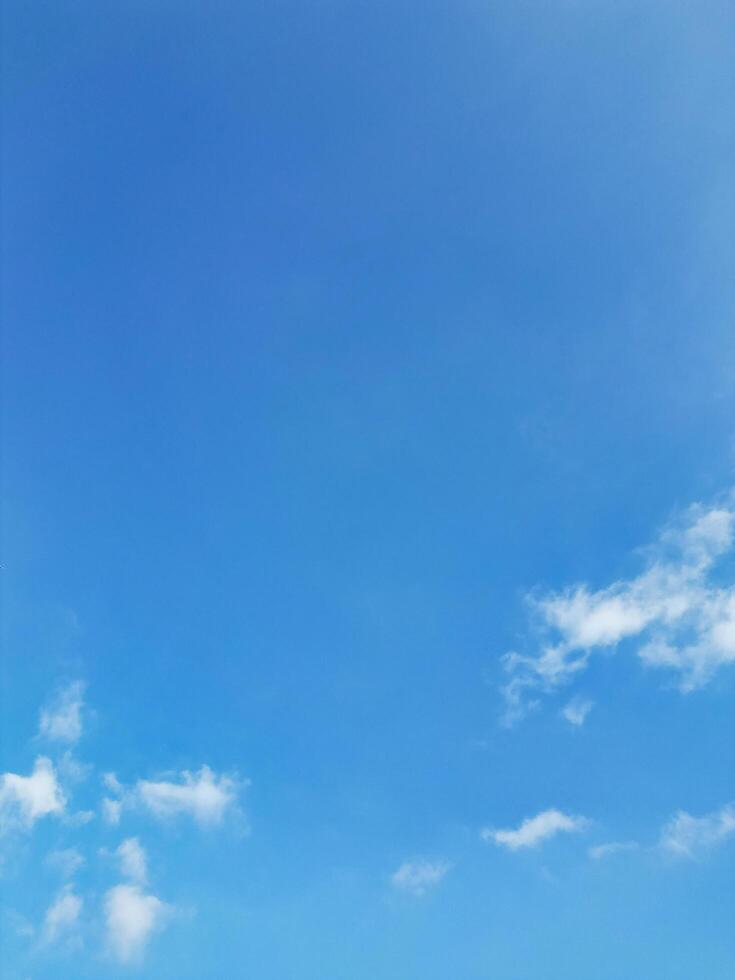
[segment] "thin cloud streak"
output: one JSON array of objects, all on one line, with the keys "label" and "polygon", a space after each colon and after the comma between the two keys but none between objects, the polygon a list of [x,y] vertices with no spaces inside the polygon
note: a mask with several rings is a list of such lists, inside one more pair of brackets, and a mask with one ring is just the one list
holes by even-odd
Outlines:
[{"label": "thin cloud streak", "polygon": [[484,828],[481,832],[481,839],[514,851],[521,849],[538,847],[542,842],[562,833],[577,833],[586,829],[590,822],[587,818],[567,814],[555,809],[548,809],[530,818],[524,819],[517,829],[506,829]]}]

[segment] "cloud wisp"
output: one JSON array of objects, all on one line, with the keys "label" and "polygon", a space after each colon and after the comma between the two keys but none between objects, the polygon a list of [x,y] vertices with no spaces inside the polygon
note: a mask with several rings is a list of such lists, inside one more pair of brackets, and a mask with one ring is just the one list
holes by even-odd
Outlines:
[{"label": "cloud wisp", "polygon": [[76,681],[63,688],[49,706],[42,709],[40,716],[39,729],[39,736],[50,740],[74,743],[80,739],[83,731],[82,718],[82,710],[84,706],[84,698],[85,684],[81,681]]},{"label": "cloud wisp", "polygon": [[735,515],[732,504],[707,508],[697,505],[689,508],[681,521],[666,528],[649,552],[645,570],[637,577],[617,581],[597,591],[582,583],[563,591],[528,597],[541,647],[536,654],[507,653],[502,660],[509,678],[503,688],[506,705],[505,722],[512,725],[536,703],[537,695],[554,691],[584,671],[593,652],[613,648],[625,639],[638,639],[638,656],[646,666],[665,669],[676,674],[680,690],[687,693],[705,685],[721,667],[735,662],[735,585],[722,585],[713,580],[715,562],[732,549]]},{"label": "cloud wisp", "polygon": [[583,726],[588,715],[594,706],[594,701],[577,697],[572,699],[565,705],[561,711],[562,717],[570,724],[575,727],[579,727]]},{"label": "cloud wisp", "polygon": [[556,809],[549,809],[522,821],[517,829],[498,829],[487,827],[481,831],[481,839],[513,851],[529,848],[535,848],[545,841],[561,833],[577,833],[586,829],[590,823],[588,818],[566,814]]},{"label": "cloud wisp", "polygon": [[144,884],[147,877],[147,856],[137,837],[132,837],[124,840],[117,849],[116,854],[119,861],[121,874],[138,884]]},{"label": "cloud wisp", "polygon": [[107,796],[102,800],[102,814],[107,823],[114,826],[119,823],[124,810],[129,809],[143,810],[159,820],[166,821],[182,817],[192,818],[200,827],[214,827],[222,824],[228,814],[240,813],[238,799],[240,791],[248,786],[248,781],[232,775],[215,773],[210,767],[204,765],[196,772],[185,771],[156,780],[138,780],[130,789],[126,789],[112,772],[105,774],[103,780],[106,788],[117,797]]},{"label": "cloud wisp", "polygon": [[452,867],[451,863],[446,861],[437,861],[433,862],[422,860],[404,862],[391,876],[391,883],[395,889],[417,896],[422,896],[428,891],[438,886]]},{"label": "cloud wisp", "polygon": [[84,856],[74,847],[52,851],[48,854],[45,862],[48,867],[59,874],[64,880],[73,877],[86,863]]},{"label": "cloud wisp", "polygon": [[139,780],[136,786],[136,794],[143,807],[160,819],[169,819],[181,815],[191,816],[201,826],[220,825],[226,813],[236,805],[238,784],[235,779],[226,775],[218,775],[205,765],[196,773],[183,771],[177,781],[163,780],[155,781]]},{"label": "cloud wisp", "polygon": [[735,834],[735,805],[727,804],[718,810],[700,817],[695,817],[685,811],[678,811],[664,827],[661,834],[660,848],[675,856],[696,859],[704,856],[720,845]]},{"label": "cloud wisp", "polygon": [[591,859],[595,861],[599,861],[617,854],[638,850],[639,846],[636,842],[624,842],[612,841],[590,847],[588,850],[588,854]]},{"label": "cloud wisp", "polygon": [[83,905],[83,899],[75,893],[72,885],[65,885],[45,914],[41,940],[45,944],[52,944],[70,935],[77,927]]}]

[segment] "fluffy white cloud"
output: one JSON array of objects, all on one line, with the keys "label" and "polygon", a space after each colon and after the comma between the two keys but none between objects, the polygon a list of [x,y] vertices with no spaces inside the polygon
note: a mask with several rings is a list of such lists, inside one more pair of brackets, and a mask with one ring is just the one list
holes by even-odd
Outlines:
[{"label": "fluffy white cloud", "polygon": [[164,925],[171,909],[154,895],[144,893],[138,885],[122,884],[112,888],[106,893],[104,902],[105,920],[108,944],[111,953],[122,963],[128,963],[140,960],[152,933]]},{"label": "fluffy white cloud", "polygon": [[112,772],[104,774],[103,781],[108,790],[116,795],[117,799],[108,796],[103,799],[101,805],[103,817],[108,824],[115,826],[120,822],[123,810],[142,809],[162,820],[171,819],[182,815],[191,817],[202,826],[212,826],[220,824],[228,812],[240,813],[238,806],[238,792],[248,785],[247,781],[228,775],[215,773],[205,764],[195,773],[186,771],[156,780],[138,780],[131,788],[126,788]]},{"label": "fluffy white cloud", "polygon": [[117,849],[116,854],[120,863],[121,873],[126,877],[140,884],[145,882],[147,875],[147,861],[145,851],[136,837],[132,837],[123,841]]},{"label": "fluffy white cloud", "polygon": [[0,776],[0,829],[5,830],[17,827],[30,828],[38,818],[51,814],[61,814],[64,810],[66,801],[57,780],[53,765],[47,757],[40,756],[35,760],[34,770],[29,777],[6,772]]},{"label": "fluffy white cloud", "polygon": [[419,896],[423,895],[426,891],[438,885],[451,868],[451,864],[445,861],[437,862],[431,862],[424,860],[405,862],[391,876],[392,885],[398,889]]},{"label": "fluffy white cloud", "polygon": [[201,825],[215,825],[220,823],[227,811],[236,808],[238,784],[231,776],[217,775],[207,766],[202,766],[198,773],[183,772],[177,781],[161,780],[157,781],[139,780],[134,791],[136,799],[155,816],[161,819],[171,818],[182,814],[190,816]]},{"label": "fluffy white cloud", "polygon": [[594,650],[611,648],[626,638],[639,638],[638,654],[645,664],[677,672],[681,690],[687,692],[706,684],[721,666],[735,662],[735,587],[711,583],[710,578],[715,561],[732,548],[735,513],[730,505],[707,510],[698,505],[690,508],[681,524],[667,528],[650,551],[647,566],[639,576],[593,591],[584,583],[561,592],[528,598],[542,638],[541,649],[536,655],[506,654],[503,663],[510,677],[503,690],[507,704],[506,723],[516,721],[535,703],[532,692],[548,692],[560,686],[585,669]]},{"label": "fluffy white cloud", "polygon": [[671,853],[680,856],[695,858],[713,849],[735,833],[735,806],[729,804],[714,812],[700,817],[695,817],[684,811],[679,811],[664,827],[661,835],[660,846]]},{"label": "fluffy white cloud", "polygon": [[44,943],[52,943],[68,935],[77,925],[83,905],[82,899],[74,893],[71,885],[67,885],[62,890],[45,914],[42,936]]},{"label": "fluffy white cloud", "polygon": [[64,878],[71,878],[85,863],[85,859],[76,848],[69,848],[50,852],[47,856],[46,861],[47,866],[57,872]]},{"label": "fluffy white cloud", "polygon": [[556,809],[549,809],[523,821],[517,829],[503,830],[484,828],[481,832],[481,839],[514,850],[535,847],[545,840],[562,833],[574,833],[582,831],[589,825],[589,821],[583,817],[568,815]]},{"label": "fluffy white cloud", "polygon": [[593,707],[593,701],[580,698],[573,698],[564,707],[561,712],[564,719],[574,726],[579,727],[583,725],[589,713]]},{"label": "fluffy white cloud", "polygon": [[590,858],[597,861],[618,853],[628,852],[639,849],[637,842],[608,842],[596,846],[590,847],[588,851]]},{"label": "fluffy white cloud", "polygon": [[70,684],[59,693],[50,706],[43,709],[40,716],[39,734],[48,739],[64,741],[72,743],[78,741],[82,733],[82,709],[84,705],[84,694],[85,686],[83,682],[77,681]]}]

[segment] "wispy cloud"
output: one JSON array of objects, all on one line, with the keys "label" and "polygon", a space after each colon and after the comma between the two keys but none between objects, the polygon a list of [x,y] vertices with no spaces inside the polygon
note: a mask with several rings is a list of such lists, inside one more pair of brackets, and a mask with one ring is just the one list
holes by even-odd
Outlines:
[{"label": "wispy cloud", "polygon": [[109,792],[113,794],[113,797],[104,797],[101,802],[101,810],[103,819],[109,826],[117,826],[121,818],[125,793],[125,789],[113,772],[107,772],[102,775],[102,780],[103,784]]},{"label": "wispy cloud", "polygon": [[51,760],[44,756],[40,756],[36,759],[32,775],[24,776],[12,773],[5,773],[0,776],[0,830],[6,831],[17,828],[29,829],[38,819],[51,814],[61,815],[65,808],[66,800],[59,784]]},{"label": "wispy cloud", "polygon": [[703,855],[722,844],[735,833],[735,805],[727,804],[718,810],[700,817],[693,816],[685,811],[679,811],[664,827],[661,834],[660,847],[672,854],[694,859]]},{"label": "wispy cloud", "polygon": [[438,885],[452,867],[451,863],[446,861],[431,862],[426,860],[404,862],[391,876],[391,884],[397,889],[418,896],[422,895]]},{"label": "wispy cloud", "polygon": [[203,827],[220,825],[228,813],[241,814],[238,803],[239,792],[248,786],[248,781],[234,775],[218,774],[204,764],[197,772],[184,771],[156,780],[139,779],[129,788],[123,785],[114,773],[108,772],[103,775],[103,783],[114,796],[105,796],[101,803],[103,817],[109,825],[116,826],[120,821],[123,811],[133,809],[146,811],[159,820],[168,820],[183,816],[189,817]]},{"label": "wispy cloud", "polygon": [[123,805],[122,801],[108,798],[103,798],[101,805],[103,818],[108,825],[113,826],[117,826],[120,821]]},{"label": "wispy cloud", "polygon": [[69,848],[52,851],[46,857],[46,865],[64,878],[72,878],[76,873],[85,863],[85,859],[79,851],[75,848]]},{"label": "wispy cloud", "polygon": [[114,772],[105,772],[102,776],[102,781],[104,785],[109,791],[118,796],[124,792],[124,788],[123,786]]},{"label": "wispy cloud", "polygon": [[45,914],[42,935],[42,943],[51,944],[70,934],[76,927],[83,907],[83,899],[73,892],[73,885],[66,885],[59,894]]},{"label": "wispy cloud", "polygon": [[218,776],[207,766],[202,766],[198,773],[183,772],[177,781],[162,780],[158,781],[141,780],[137,783],[136,792],[142,804],[156,817],[164,819],[183,814],[190,816],[201,825],[212,825],[220,823],[228,809],[236,805],[237,787],[233,778],[225,775]]},{"label": "wispy cloud", "polygon": [[565,705],[561,711],[562,717],[573,726],[580,727],[584,724],[589,713],[592,709],[594,704],[592,700],[576,697],[571,700]]},{"label": "wispy cloud", "polygon": [[509,678],[503,689],[506,702],[505,721],[510,724],[525,714],[537,694],[555,690],[586,669],[593,651],[612,648],[625,639],[639,639],[638,655],[647,666],[669,669],[677,675],[680,689],[686,693],[706,684],[721,666],[735,662],[735,586],[715,584],[710,579],[716,561],[732,548],[735,514],[730,504],[706,509],[699,505],[692,506],[681,521],[666,528],[652,548],[644,571],[637,577],[618,581],[595,591],[582,583],[560,592],[528,597],[541,643],[539,653],[527,655],[512,651],[503,658]]},{"label": "wispy cloud", "polygon": [[80,783],[87,779],[93,768],[92,764],[82,762],[75,757],[70,750],[67,750],[58,758],[57,765],[60,777],[72,783]]},{"label": "wispy cloud", "polygon": [[196,774],[185,770],[174,779],[148,780],[138,780],[133,791],[134,800],[156,817],[164,820],[183,815],[191,817],[202,826],[212,826],[220,824],[227,813],[233,811],[237,805],[238,791],[242,783],[232,776],[222,774],[218,775],[205,765]]},{"label": "wispy cloud", "polygon": [[117,849],[116,854],[118,858],[122,875],[139,884],[143,884],[147,877],[147,860],[145,851],[136,837],[131,837],[123,841]]},{"label": "wispy cloud", "polygon": [[638,849],[639,845],[635,842],[617,842],[613,841],[593,846],[588,849],[588,853],[591,859],[598,861],[616,854],[634,851]]},{"label": "wispy cloud", "polygon": [[82,711],[84,704],[84,697],[85,685],[82,681],[75,681],[63,689],[53,700],[50,705],[42,709],[40,716],[39,735],[45,738],[73,743],[79,740],[82,734]]},{"label": "wispy cloud", "polygon": [[157,930],[163,927],[170,914],[171,908],[154,895],[144,893],[138,884],[120,884],[107,891],[104,902],[105,922],[108,946],[113,956],[122,963],[129,963],[139,961],[152,934]]},{"label": "wispy cloud", "polygon": [[583,831],[591,822],[585,817],[569,815],[555,809],[548,809],[530,818],[525,819],[517,829],[504,829],[484,828],[481,832],[481,838],[485,841],[514,850],[536,847],[544,841],[562,833],[575,833]]}]

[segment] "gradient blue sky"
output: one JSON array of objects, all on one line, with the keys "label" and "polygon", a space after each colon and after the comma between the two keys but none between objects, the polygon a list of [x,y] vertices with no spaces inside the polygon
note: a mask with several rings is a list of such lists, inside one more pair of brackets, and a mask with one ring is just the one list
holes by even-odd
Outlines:
[{"label": "gradient blue sky", "polygon": [[[52,760],[56,810],[33,818],[22,807],[32,783],[2,777],[2,976],[8,980],[80,980],[133,975],[168,980],[730,980],[735,974],[735,668],[728,653],[735,612],[732,530],[735,447],[735,14],[727,0],[528,0],[241,2],[3,0],[3,544],[2,771],[28,778],[39,756]],[[203,814],[180,788],[205,765],[220,795]],[[123,862],[117,848],[134,838],[148,855],[146,876]],[[667,589],[686,596],[680,619],[666,619]],[[551,677],[541,659],[551,643],[563,666]],[[516,678],[521,701],[510,714],[503,690]],[[121,802],[120,823],[111,822],[103,798]],[[124,931],[148,909],[150,930]],[[131,899],[116,918],[109,909],[115,895]],[[687,664],[709,665],[691,686]],[[47,856],[74,849],[80,862]]]}]

